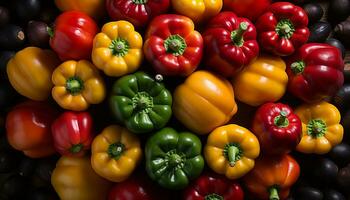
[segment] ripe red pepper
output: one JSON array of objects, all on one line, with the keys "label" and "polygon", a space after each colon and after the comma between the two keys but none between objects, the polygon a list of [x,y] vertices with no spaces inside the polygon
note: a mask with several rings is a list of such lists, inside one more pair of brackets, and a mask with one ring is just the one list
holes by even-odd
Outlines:
[{"label": "ripe red pepper", "polygon": [[211,173],[207,173],[202,175],[189,187],[184,191],[184,200],[244,200],[244,194],[242,189],[240,185],[236,182],[225,178],[216,174]]},{"label": "ripe red pepper", "polygon": [[254,25],[246,18],[239,18],[232,12],[221,12],[210,21],[203,35],[205,51],[205,64],[209,67],[220,73],[222,75],[227,77],[233,75],[258,56],[259,52],[259,47],[256,38],[257,33]]},{"label": "ripe red pepper", "polygon": [[287,198],[291,187],[297,180],[299,176],[300,172],[300,168],[298,164],[290,155],[286,154],[280,157],[276,157],[268,156],[259,158],[256,162],[254,169],[247,174],[244,178],[244,182],[247,189],[256,199],[260,199],[264,200],[268,199],[273,200],[283,200]]},{"label": "ripe red pepper", "polygon": [[284,56],[291,55],[295,50],[305,43],[306,43],[310,35],[309,30],[307,27],[308,23],[308,17],[306,13],[302,8],[291,3],[285,2],[278,2],[273,4],[269,7],[267,12],[260,16],[256,23],[256,27],[258,32],[258,40],[261,47],[265,50],[280,56]]},{"label": "ripe red pepper", "polygon": [[66,111],[55,120],[51,127],[53,137],[54,141],[54,144],[56,151],[63,155],[70,156],[83,156],[86,151],[90,149],[93,138],[92,129],[92,118],[88,112],[74,113],[76,112]]},{"label": "ripe red pepper", "polygon": [[98,27],[94,20],[90,17],[84,13],[79,11],[67,11],[58,16],[55,22],[54,29],[49,31],[50,37],[50,45],[52,49],[56,52],[61,60],[64,61],[72,59],[75,60],[90,59],[93,43],[94,36],[98,33]]},{"label": "ripe red pepper", "polygon": [[327,44],[317,43],[310,43],[302,46],[294,55],[287,59],[287,73],[289,77],[288,90],[295,96],[309,103],[315,102],[334,95],[340,88],[343,84],[344,80],[343,69],[344,71],[344,64],[341,53],[337,48]]},{"label": "ripe red pepper", "polygon": [[257,18],[263,14],[271,3],[271,0],[224,0],[224,9],[227,10],[232,11],[241,17],[245,17],[251,20],[251,21],[255,21]]},{"label": "ripe red pepper", "polygon": [[259,140],[260,146],[265,154],[269,154],[280,155],[288,153],[296,147],[300,141],[302,133],[302,127],[301,121],[297,115],[293,113],[293,110],[287,105],[280,103],[266,103],[259,108],[256,113],[253,121],[252,130]]},{"label": "ripe red pepper", "polygon": [[155,190],[154,186],[151,181],[142,176],[138,176],[134,175],[121,183],[116,184],[110,191],[108,196],[108,200],[160,200],[165,199],[164,195],[160,192]]},{"label": "ripe red pepper", "polygon": [[11,146],[17,150],[22,151],[27,156],[33,158],[40,158],[45,157],[51,155],[55,153],[55,149],[53,147],[53,140],[51,132],[51,125],[58,113],[55,109],[54,109],[48,104],[44,102],[31,101],[27,101],[16,106],[9,112],[6,118],[6,128],[7,138]]},{"label": "ripe red pepper", "polygon": [[126,20],[132,23],[135,27],[140,28],[147,26],[154,17],[167,12],[170,7],[170,0],[106,0],[106,6],[109,16],[114,20]]},{"label": "ripe red pepper", "polygon": [[181,15],[169,14],[161,15],[153,19],[148,28],[146,35],[144,46],[144,52],[145,56],[157,72],[164,75],[179,75],[186,76],[192,73],[198,66],[201,60],[203,52],[203,40],[201,34],[194,30],[194,22],[189,18]]}]

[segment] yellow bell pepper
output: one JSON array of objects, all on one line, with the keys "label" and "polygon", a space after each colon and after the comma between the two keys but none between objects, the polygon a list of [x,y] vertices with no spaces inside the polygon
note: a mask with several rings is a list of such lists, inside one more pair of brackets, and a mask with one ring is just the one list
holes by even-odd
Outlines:
[{"label": "yellow bell pepper", "polygon": [[49,97],[52,87],[51,76],[53,71],[60,63],[58,58],[54,52],[47,50],[43,50],[39,48],[35,47],[28,47],[18,52],[17,52],[15,56],[11,58],[7,65],[7,74],[10,82],[17,92],[26,97],[33,100],[41,101],[45,100]]},{"label": "yellow bell pepper", "polygon": [[217,128],[208,136],[207,143],[204,148],[204,156],[207,163],[210,168],[217,173],[225,175],[228,179],[237,179],[243,176],[253,169],[255,162],[255,158],[259,157],[260,149],[258,140],[254,134],[247,129],[243,127],[233,124],[222,126]]},{"label": "yellow bell pepper", "polygon": [[280,99],[285,93],[288,81],[288,76],[286,72],[286,64],[280,57],[264,55],[260,55],[256,60],[252,62],[247,66],[234,78],[233,85],[237,99],[249,105],[254,106],[258,106],[264,103],[269,102],[274,102]]},{"label": "yellow bell pepper", "polygon": [[126,180],[131,174],[134,170],[141,159],[142,155],[142,152],[139,139],[125,128],[115,125],[111,125],[104,129],[101,134],[95,137],[92,143],[92,151],[91,160],[92,166],[96,173],[105,178],[111,181],[116,182],[120,182]]},{"label": "yellow bell pepper", "polygon": [[111,182],[108,181],[97,175],[93,170],[91,166],[90,159],[88,156],[82,157],[70,157],[62,156],[57,163],[56,167],[53,171],[51,178],[51,183],[61,200],[88,200],[107,199],[108,192],[111,187]]},{"label": "yellow bell pepper", "polygon": [[233,89],[229,81],[219,76],[207,71],[196,71],[189,76],[184,83],[178,86],[174,92],[173,111],[177,119],[183,123],[190,130],[198,134],[207,134],[217,127],[227,123],[237,111],[237,106],[235,102]]},{"label": "yellow bell pepper", "polygon": [[298,107],[294,112],[298,115],[302,122],[302,137],[300,142],[297,147],[298,151],[305,153],[326,154],[335,146],[341,142],[343,138],[343,133],[344,131],[342,125],[340,124],[341,116],[339,110],[333,105],[324,101],[319,103],[309,104],[304,104]]},{"label": "yellow bell pepper", "polygon": [[135,31],[133,26],[131,23],[121,20],[123,21],[110,22],[106,24],[102,27],[102,31],[95,36],[93,43],[92,60],[96,67],[104,71],[105,74],[109,76],[114,76],[116,77],[131,73],[137,70],[141,64],[143,59],[143,50],[142,52],[143,41],[141,35]]},{"label": "yellow bell pepper", "polygon": [[206,21],[218,14],[221,10],[223,5],[223,0],[172,0],[172,5],[175,11],[190,18],[196,23],[201,23]]},{"label": "yellow bell pepper", "polygon": [[87,109],[90,104],[97,104],[103,101],[105,97],[105,87],[104,82],[97,69],[93,64],[86,60],[79,61],[66,61],[56,68],[52,75],[52,81],[54,85],[52,91],[52,95],[54,99],[62,108],[75,111],[82,111]]}]

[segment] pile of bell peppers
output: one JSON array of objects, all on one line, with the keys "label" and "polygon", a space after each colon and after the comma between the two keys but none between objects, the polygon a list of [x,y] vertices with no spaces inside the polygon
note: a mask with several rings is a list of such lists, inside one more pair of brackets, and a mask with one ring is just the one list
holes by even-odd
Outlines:
[{"label": "pile of bell peppers", "polygon": [[[140,200],[169,198],[191,200],[242,200],[246,198],[275,200],[286,199],[292,186],[299,178],[300,166],[290,153],[297,152],[304,154],[326,154],[343,141],[344,129],[341,122],[341,111],[329,101],[344,84],[344,62],[339,48],[323,43],[307,43],[309,36],[307,13],[300,7],[289,2],[279,2],[273,3],[269,0],[229,0],[199,1],[177,0],[100,0],[77,1],[56,0],[55,4],[61,11],[54,21],[53,26],[48,29],[50,50],[32,46],[20,50],[7,62],[6,71],[9,83],[23,98],[23,102],[8,109],[4,126],[9,144],[15,149],[32,158],[42,158],[54,155],[61,155],[52,174],[51,183],[61,200]],[[238,121],[245,118],[244,124]]]}]

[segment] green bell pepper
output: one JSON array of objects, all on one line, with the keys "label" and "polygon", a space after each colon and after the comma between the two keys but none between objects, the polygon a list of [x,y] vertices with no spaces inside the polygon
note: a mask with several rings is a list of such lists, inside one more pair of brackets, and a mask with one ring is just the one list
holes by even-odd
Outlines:
[{"label": "green bell pepper", "polygon": [[114,83],[110,100],[110,107],[114,116],[131,131],[135,133],[145,133],[160,129],[166,125],[172,114],[172,97],[170,93],[159,80],[155,80],[144,72],[139,72],[125,76],[119,79]]},{"label": "green bell pepper", "polygon": [[202,145],[200,139],[194,134],[187,132],[177,133],[173,128],[163,128],[148,139],[145,149],[146,163],[146,170],[150,177],[163,187],[170,189],[183,189],[188,185],[190,181],[198,177],[202,172],[204,165],[204,161],[201,152]]}]

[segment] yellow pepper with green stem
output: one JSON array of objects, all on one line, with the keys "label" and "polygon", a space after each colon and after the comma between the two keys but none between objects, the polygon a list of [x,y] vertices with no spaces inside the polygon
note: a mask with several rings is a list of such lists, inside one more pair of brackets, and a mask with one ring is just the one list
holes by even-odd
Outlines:
[{"label": "yellow pepper with green stem", "polygon": [[300,106],[295,110],[295,114],[297,114],[302,122],[302,136],[301,140],[296,149],[300,152],[307,153],[324,154],[328,153],[331,149],[331,148],[342,142],[344,129],[340,123],[341,117],[339,110],[333,105],[327,102],[323,101],[318,103],[310,104],[304,104]]},{"label": "yellow pepper with green stem", "polygon": [[116,77],[131,73],[137,70],[141,64],[143,59],[143,50],[142,52],[143,41],[141,35],[135,31],[133,25],[129,22],[121,20],[122,21],[111,22],[107,23],[102,27],[102,31],[96,35],[93,42],[92,59],[93,63],[101,70],[103,70],[106,75]]},{"label": "yellow pepper with green stem", "polygon": [[86,60],[82,60],[80,61],[66,61],[56,68],[52,75],[52,81],[54,85],[52,91],[52,95],[54,99],[62,108],[75,111],[82,111],[87,109],[90,104],[97,104],[103,101],[106,95],[104,82],[97,69],[93,64]]},{"label": "yellow pepper with green stem", "polygon": [[208,137],[207,142],[204,148],[204,153],[205,159],[209,167],[214,171],[219,174],[226,175],[227,178],[232,179],[237,179],[243,176],[253,169],[255,162],[254,160],[259,156],[260,150],[260,146],[258,140],[254,134],[247,129],[243,127],[233,124],[223,126],[219,127],[212,131]]}]

